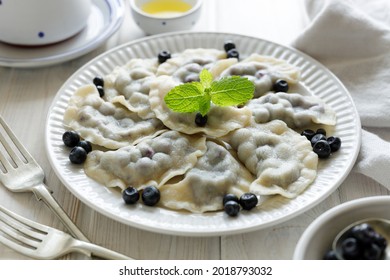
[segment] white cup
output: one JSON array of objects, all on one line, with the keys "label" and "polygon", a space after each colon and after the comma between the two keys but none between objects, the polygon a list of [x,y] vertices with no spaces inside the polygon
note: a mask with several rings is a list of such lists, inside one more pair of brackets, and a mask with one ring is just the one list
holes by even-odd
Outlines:
[{"label": "white cup", "polygon": [[12,44],[21,45],[44,45],[58,42],[70,38],[82,30],[86,26],[91,9],[91,0],[0,0],[0,41]]}]

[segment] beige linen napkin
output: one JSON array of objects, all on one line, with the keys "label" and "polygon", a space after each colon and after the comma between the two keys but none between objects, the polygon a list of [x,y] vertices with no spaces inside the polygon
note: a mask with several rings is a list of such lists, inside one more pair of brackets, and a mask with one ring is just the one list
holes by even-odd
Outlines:
[{"label": "beige linen napkin", "polygon": [[352,96],[360,116],[363,128],[362,137],[362,146],[354,171],[370,177],[390,189],[390,0],[373,0],[369,1],[355,0],[305,0],[304,2],[307,25],[303,32],[291,43],[294,47],[306,53],[319,61],[331,70],[344,84]]}]

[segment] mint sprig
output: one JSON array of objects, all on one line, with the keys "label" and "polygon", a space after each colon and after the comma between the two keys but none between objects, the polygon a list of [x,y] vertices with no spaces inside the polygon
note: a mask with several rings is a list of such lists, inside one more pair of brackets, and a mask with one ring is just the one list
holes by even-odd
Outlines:
[{"label": "mint sprig", "polygon": [[255,88],[253,83],[246,78],[238,76],[225,77],[217,81],[213,81],[213,76],[207,69],[203,69],[200,74],[200,82],[194,82],[182,84],[175,87],[166,94],[164,100],[169,109],[176,112],[185,113],[200,112],[204,117],[210,109],[212,103],[218,106],[233,106],[243,104],[252,99]]}]

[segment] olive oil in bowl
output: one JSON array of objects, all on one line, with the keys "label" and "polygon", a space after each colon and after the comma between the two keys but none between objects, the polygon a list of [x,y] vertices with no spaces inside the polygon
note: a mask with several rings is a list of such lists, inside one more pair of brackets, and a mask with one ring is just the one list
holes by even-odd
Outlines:
[{"label": "olive oil in bowl", "polygon": [[146,13],[151,14],[151,15],[164,18],[180,16],[180,15],[189,11],[192,7],[190,4],[182,0],[150,0],[141,6],[141,10]]}]

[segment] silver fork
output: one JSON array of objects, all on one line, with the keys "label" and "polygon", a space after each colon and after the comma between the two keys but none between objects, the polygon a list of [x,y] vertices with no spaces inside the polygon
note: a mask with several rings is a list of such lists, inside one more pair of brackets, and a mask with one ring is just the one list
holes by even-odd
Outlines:
[{"label": "silver fork", "polygon": [[20,142],[8,126],[2,117],[0,115],[0,129],[2,126],[5,133],[0,133],[0,142],[6,150],[0,150],[0,163],[4,169],[2,171],[0,167],[0,182],[9,190],[15,192],[33,192],[38,200],[42,200],[56,215],[63,223],[69,231],[71,235],[78,239],[88,242],[90,241],[85,236],[73,222],[51,194],[51,193],[44,184],[44,173],[42,169]]},{"label": "silver fork", "polygon": [[0,242],[14,250],[26,256],[36,259],[56,259],[66,254],[73,252],[78,252],[86,255],[90,257],[94,256],[110,260],[130,260],[131,258],[116,252],[89,242],[82,241],[74,238],[65,232],[43,225],[20,216],[0,206]]}]

